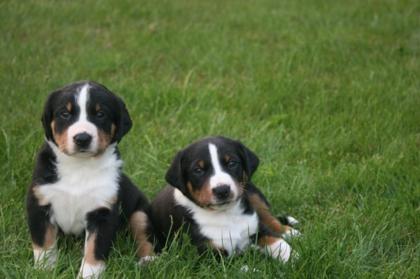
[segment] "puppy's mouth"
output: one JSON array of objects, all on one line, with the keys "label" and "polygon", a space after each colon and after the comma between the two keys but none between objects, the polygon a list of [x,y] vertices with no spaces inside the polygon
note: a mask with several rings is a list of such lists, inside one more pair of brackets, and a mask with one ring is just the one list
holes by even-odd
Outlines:
[{"label": "puppy's mouth", "polygon": [[207,205],[206,204],[206,208],[210,209],[211,210],[222,210],[226,208],[228,208],[232,205],[236,203],[237,199],[231,198],[227,200],[213,202]]},{"label": "puppy's mouth", "polygon": [[97,152],[87,148],[82,148],[84,149],[77,149],[72,152],[73,153],[67,154],[71,156],[86,158],[89,157],[93,157],[97,155],[99,153]]},{"label": "puppy's mouth", "polygon": [[232,203],[233,200],[226,200],[228,201],[224,201],[218,202],[213,204],[213,206],[222,206]]}]

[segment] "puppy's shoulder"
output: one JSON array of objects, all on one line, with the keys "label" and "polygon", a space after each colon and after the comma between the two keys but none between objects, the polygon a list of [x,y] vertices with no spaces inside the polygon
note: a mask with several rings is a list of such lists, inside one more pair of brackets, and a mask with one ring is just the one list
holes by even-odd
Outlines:
[{"label": "puppy's shoulder", "polygon": [[247,199],[252,203],[255,201],[257,201],[262,204],[269,208],[270,206],[270,204],[265,196],[257,186],[251,182],[248,182],[247,187]]},{"label": "puppy's shoulder", "polygon": [[45,142],[40,149],[37,155],[36,160],[35,167],[32,176],[32,185],[39,185],[56,182],[58,179],[56,168],[56,156],[54,152],[49,145]]}]

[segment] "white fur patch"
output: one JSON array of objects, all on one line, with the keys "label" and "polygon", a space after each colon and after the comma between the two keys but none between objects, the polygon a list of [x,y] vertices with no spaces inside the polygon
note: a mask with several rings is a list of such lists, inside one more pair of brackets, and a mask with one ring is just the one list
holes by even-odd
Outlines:
[{"label": "white fur patch", "polygon": [[287,216],[286,218],[287,218],[289,224],[293,226],[298,224],[299,222],[298,220],[291,216]]},{"label": "white fur patch", "polygon": [[86,214],[91,211],[100,207],[110,207],[110,203],[118,194],[120,169],[122,165],[122,161],[118,159],[115,153],[115,144],[109,146],[104,153],[96,157],[82,158],[67,155],[60,151],[53,143],[49,142],[49,145],[53,150],[56,155],[56,164],[58,179],[57,183],[48,184],[39,186],[39,192],[43,197],[43,202],[51,204],[51,223],[56,224],[66,233],[80,234],[86,226]]},{"label": "white fur patch", "polygon": [[[89,98],[89,87],[88,83],[81,88],[77,98],[77,103],[79,107],[80,111],[79,117],[77,121],[70,126],[69,127],[67,133],[67,144],[69,153],[72,154],[76,153],[76,147],[74,141],[74,136],[80,133],[86,133],[92,136],[92,141],[88,150],[86,151],[96,152],[98,145],[98,130],[96,126],[87,119],[87,105]],[[80,155],[83,156],[83,154]]]},{"label": "white fur patch", "polygon": [[186,197],[177,189],[175,189],[174,194],[175,201],[189,210],[193,216],[194,221],[197,223],[200,229],[200,233],[212,241],[216,246],[224,249],[231,255],[236,252],[240,252],[247,248],[250,243],[250,236],[251,236],[257,233],[258,225],[258,218],[255,212],[251,215],[245,214],[239,201],[229,207],[222,210],[210,210],[204,209],[198,206]]},{"label": "white fur patch", "polygon": [[293,228],[289,228],[291,229],[282,234],[282,237],[288,240],[292,238],[301,236],[301,233],[297,230]]},{"label": "white fur patch", "polygon": [[81,267],[79,273],[78,278],[89,278],[93,279],[94,278],[99,278],[100,274],[104,272],[105,271],[106,265],[103,263],[98,263],[100,264],[93,265],[86,263],[84,259],[83,259]]},{"label": "white fur patch", "polygon": [[52,269],[54,266],[56,262],[57,258],[57,250],[55,242],[54,245],[50,248],[46,250],[37,248],[33,249],[34,259],[34,264],[35,268],[40,269]]},{"label": "white fur patch", "polygon": [[140,258],[138,262],[139,265],[141,266],[146,265],[154,261],[159,257],[157,256],[152,256],[148,255],[150,256],[145,256]]},{"label": "white fur patch", "polygon": [[284,262],[286,262],[289,260],[291,253],[292,250],[290,245],[284,240],[283,239],[279,239],[274,243],[270,245],[263,248],[268,254],[274,258],[276,258]]},{"label": "white fur patch", "polygon": [[211,159],[211,161],[214,171],[214,173],[210,178],[209,182],[211,189],[221,185],[227,185],[231,188],[230,189],[234,195],[234,199],[236,199],[238,195],[238,191],[234,181],[232,177],[227,173],[222,170],[219,159],[217,147],[214,144],[210,143],[209,146],[209,151]]}]

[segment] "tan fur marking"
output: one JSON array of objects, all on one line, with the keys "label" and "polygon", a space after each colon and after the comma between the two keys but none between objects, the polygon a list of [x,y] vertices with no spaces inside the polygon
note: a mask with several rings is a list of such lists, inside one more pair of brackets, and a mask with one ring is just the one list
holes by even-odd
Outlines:
[{"label": "tan fur marking", "polygon": [[109,207],[110,208],[116,203],[118,198],[117,197],[116,195],[112,197],[107,201],[107,203]]},{"label": "tan fur marking", "polygon": [[147,227],[148,219],[147,215],[143,212],[137,211],[131,215],[129,222],[130,228],[137,243],[137,256],[140,258],[153,255],[153,247],[152,243],[148,241],[148,237],[146,231]]},{"label": "tan fur marking", "polygon": [[96,104],[95,109],[97,113],[101,108],[99,104]]},{"label": "tan fur marking", "polygon": [[55,244],[57,235],[57,229],[52,224],[48,224],[46,230],[44,237],[44,243],[42,247],[41,247],[34,243],[32,243],[33,249],[38,250],[45,250],[49,249]]},{"label": "tan fur marking", "polygon": [[68,154],[67,149],[67,129],[65,130],[60,134],[55,131],[55,121],[52,121],[51,123],[51,127],[54,139],[58,146],[61,151],[67,154]]},{"label": "tan fur marking", "polygon": [[258,245],[261,247],[269,246],[273,244],[274,243],[279,240],[279,238],[271,236],[263,236],[258,239]]},{"label": "tan fur marking", "polygon": [[198,204],[204,207],[208,206],[211,202],[213,196],[212,191],[208,182],[205,183],[200,190],[194,190],[190,181],[187,184],[188,191],[189,191],[191,195]]},{"label": "tan fur marking", "polygon": [[66,105],[66,107],[69,113],[70,112],[72,111],[72,103],[70,102],[69,101]]},{"label": "tan fur marking", "polygon": [[230,162],[228,161],[232,158],[228,155],[225,155],[224,158],[225,162]]},{"label": "tan fur marking", "polygon": [[95,233],[90,233],[88,237],[85,244],[84,254],[84,258],[85,262],[91,265],[97,265],[103,263],[103,261],[101,260],[96,259],[95,255],[95,251],[97,234]]},{"label": "tan fur marking", "polygon": [[198,164],[200,168],[204,168],[205,165],[203,160],[199,160],[201,161],[198,161]]},{"label": "tan fur marking", "polygon": [[112,139],[115,135],[116,131],[116,125],[113,123],[112,122],[111,129],[111,137]]},{"label": "tan fur marking", "polygon": [[102,130],[98,130],[98,153],[101,154],[109,145],[112,139],[112,136],[106,133]]},{"label": "tan fur marking", "polygon": [[252,194],[249,196],[249,200],[251,204],[251,205],[256,211],[259,217],[260,221],[268,227],[274,232],[280,233],[281,234],[286,232],[290,230],[290,227],[282,224],[272,215],[268,207],[260,197],[256,194]]},{"label": "tan fur marking", "polygon": [[244,184],[248,182],[248,176],[244,170],[243,172],[243,182]]},{"label": "tan fur marking", "polygon": [[40,186],[34,186],[32,189],[34,195],[38,202],[38,205],[43,206],[48,205],[49,202],[48,201],[45,196],[41,193],[40,188]]}]

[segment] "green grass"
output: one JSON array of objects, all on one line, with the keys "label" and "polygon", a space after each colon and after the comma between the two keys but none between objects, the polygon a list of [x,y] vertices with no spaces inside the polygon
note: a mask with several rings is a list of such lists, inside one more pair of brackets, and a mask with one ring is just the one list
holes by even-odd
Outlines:
[{"label": "green grass", "polygon": [[[199,258],[190,245],[176,242],[156,261],[146,268],[138,268],[135,264],[133,240],[126,234],[120,234],[111,256],[105,278],[190,278],[194,277],[241,278],[285,277],[290,278],[420,278],[420,5],[418,1],[311,1],[307,0],[159,1],[4,1],[0,2],[0,124],[0,278],[40,277],[69,278],[76,276],[82,255],[82,241],[71,237],[59,239],[60,255],[58,266],[51,272],[34,271],[30,241],[24,215],[24,196],[29,183],[36,153],[43,140],[40,117],[44,100],[50,91],[75,80],[90,79],[101,82],[124,98],[134,122],[133,128],[120,145],[127,173],[150,198],[164,185],[164,173],[176,151],[194,140],[209,135],[224,135],[239,139],[258,154],[262,162],[253,180],[267,194],[275,213],[288,213],[300,220],[303,237],[292,243],[301,256],[296,262],[283,265],[252,250],[241,256],[218,262],[209,255]],[[259,270],[255,273],[240,273],[243,264]]]}]

